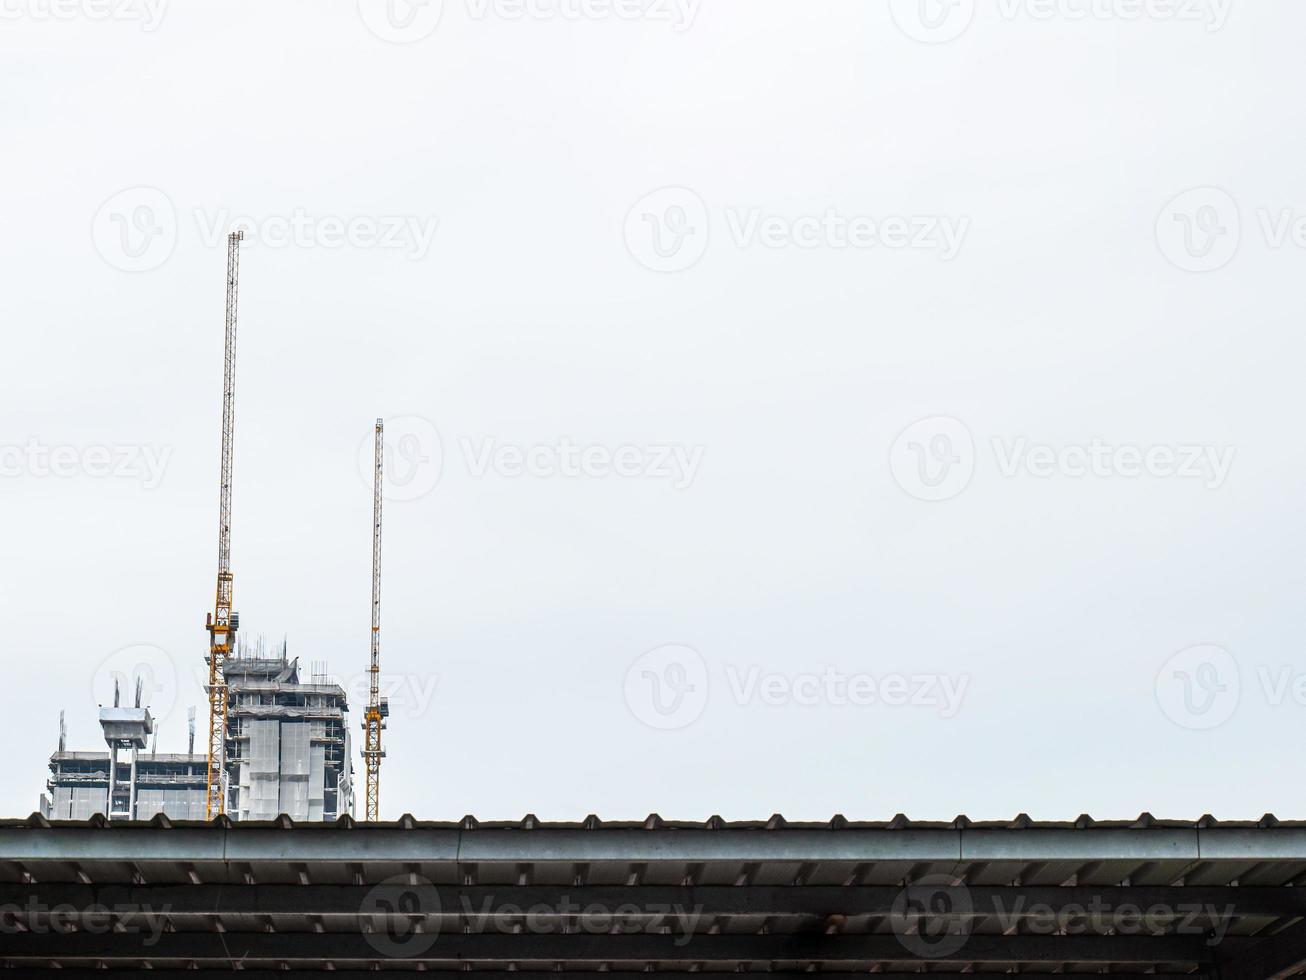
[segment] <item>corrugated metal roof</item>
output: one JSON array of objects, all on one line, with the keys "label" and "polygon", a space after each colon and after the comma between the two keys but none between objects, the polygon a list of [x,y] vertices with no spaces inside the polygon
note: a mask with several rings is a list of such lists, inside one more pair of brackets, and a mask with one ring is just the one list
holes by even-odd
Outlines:
[{"label": "corrugated metal roof", "polygon": [[[1278,975],[1306,964],[1306,849],[1306,821],[1137,818],[1117,821],[970,820],[796,821],[666,820],[655,814],[637,821],[478,820],[420,821],[409,815],[383,823],[216,822],[50,822],[39,816],[0,822],[0,905],[36,901],[23,933],[0,937],[0,962],[28,967],[229,968],[235,960],[254,968],[608,971],[844,972],[1153,972],[1198,975],[1220,969],[1222,980]],[[102,905],[153,912],[161,928],[149,946],[128,915],[111,934],[42,934],[40,907],[84,909]],[[1133,907],[1160,909],[1141,932],[1124,911]],[[679,918],[658,913],[666,908],[689,910]]]},{"label": "corrugated metal roof", "polygon": [[[174,821],[162,815],[144,822],[115,822],[114,826],[201,826],[224,823],[229,826],[274,827],[283,829],[317,827],[472,830],[477,829],[683,829],[687,830],[866,829],[889,830],[950,829],[1001,829],[1018,830],[1113,829],[1306,828],[1306,820],[1282,820],[1268,813],[1258,819],[1220,820],[1208,814],[1195,819],[1166,819],[1144,812],[1134,819],[1098,820],[1085,813],[1072,820],[1034,820],[1024,812],[1006,820],[974,820],[962,814],[951,820],[914,820],[901,813],[887,820],[850,820],[840,813],[825,821],[791,821],[777,813],[765,819],[727,821],[716,814],[703,820],[671,820],[654,813],[640,820],[605,821],[592,814],[575,821],[543,821],[532,814],[509,820],[483,820],[469,814],[457,820],[420,820],[408,813],[392,821],[368,824],[347,816],[333,822],[294,822],[285,814],[272,821],[233,821],[221,817],[211,821]],[[85,821],[51,821],[36,812],[25,818],[0,818],[0,827],[86,826],[109,826],[102,814]]]}]

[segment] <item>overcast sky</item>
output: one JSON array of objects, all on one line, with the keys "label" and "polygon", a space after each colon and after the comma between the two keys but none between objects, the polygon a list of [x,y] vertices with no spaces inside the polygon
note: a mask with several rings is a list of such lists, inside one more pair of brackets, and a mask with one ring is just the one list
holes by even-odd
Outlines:
[{"label": "overcast sky", "polygon": [[384,415],[389,439],[382,666],[392,706],[381,795],[383,817],[580,818],[767,818],[1011,817],[1286,816],[1306,809],[1299,745],[1306,726],[1303,391],[1306,243],[1305,6],[1292,0],[788,0],[362,0],[0,0],[0,310],[7,370],[0,391],[1,814],[33,812],[65,708],[71,748],[102,749],[95,708],[115,670],[147,676],[165,751],[185,750],[187,705],[198,704],[215,575],[225,233],[243,228],[233,563],[243,634],[280,641],[351,685],[355,743],[369,640],[371,426]]}]

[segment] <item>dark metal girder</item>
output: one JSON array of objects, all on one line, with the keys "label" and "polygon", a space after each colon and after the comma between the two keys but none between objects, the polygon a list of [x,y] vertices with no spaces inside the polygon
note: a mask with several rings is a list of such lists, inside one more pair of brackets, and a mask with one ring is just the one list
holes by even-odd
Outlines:
[{"label": "dark metal girder", "polygon": [[[808,917],[878,915],[923,907],[945,910],[948,916],[963,919],[996,916],[1018,918],[1133,908],[1185,919],[1199,910],[1215,911],[1221,916],[1306,916],[1306,888],[1254,887],[1019,887],[767,886],[447,886],[417,885],[410,891],[426,903],[412,911],[429,916],[475,920],[505,914],[510,910],[557,910],[558,918],[588,908],[611,917],[618,908],[633,916],[663,916],[668,909],[685,909],[702,916],[751,915]],[[75,910],[101,907],[144,910],[178,915],[243,913],[328,916],[356,916],[375,908],[376,885],[165,885],[143,886],[0,883],[0,908],[57,907]]]},{"label": "dark metal girder", "polygon": [[[363,961],[399,963],[554,962],[590,963],[747,962],[806,965],[813,963],[859,967],[875,963],[909,962],[918,957],[895,935],[667,935],[413,934],[293,933],[83,933],[6,934],[0,958],[13,961],[206,961],[223,966],[241,960],[318,964],[323,961]],[[1208,963],[1214,951],[1201,937],[972,935],[919,958],[933,963],[1083,963],[1087,964]],[[1246,941],[1226,939],[1222,948],[1241,950]]]},{"label": "dark metal girder", "polygon": [[[594,974],[595,980],[684,980],[688,977],[709,976],[713,973],[677,971],[621,971],[571,970],[569,976]],[[234,973],[244,980],[305,980],[324,976],[320,971],[259,969],[237,971],[211,968],[205,970],[203,975]],[[551,971],[475,970],[472,980],[557,980],[566,975]],[[1201,973],[1112,973],[1109,980],[1213,980],[1209,975]],[[196,980],[198,971],[177,969],[153,969],[148,974],[150,980]],[[58,977],[62,980],[104,980],[107,971],[73,968],[60,971]],[[331,971],[328,975],[334,980],[376,980],[379,971],[347,969]],[[759,975],[782,980],[812,980],[812,973],[800,970],[754,972]],[[880,972],[872,975],[877,980],[922,980],[919,972]],[[381,974],[406,971],[383,971]],[[731,970],[730,976],[740,976]],[[437,973],[453,971],[429,971]]]},{"label": "dark metal girder", "polygon": [[1281,980],[1306,972],[1306,922],[1298,922],[1278,932],[1256,941],[1239,956],[1229,957],[1221,953],[1216,971],[1219,980]]}]

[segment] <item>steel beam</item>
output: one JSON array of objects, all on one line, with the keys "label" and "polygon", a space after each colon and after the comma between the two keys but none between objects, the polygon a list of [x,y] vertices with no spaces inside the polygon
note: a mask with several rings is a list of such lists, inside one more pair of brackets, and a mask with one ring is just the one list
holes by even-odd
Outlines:
[{"label": "steel beam", "polygon": [[[426,905],[414,911],[429,917],[475,921],[531,911],[535,916],[573,917],[588,909],[592,915],[611,916],[620,909],[624,917],[651,917],[680,909],[700,917],[747,915],[775,917],[880,916],[932,908],[939,918],[974,919],[992,917],[1019,919],[1118,914],[1123,908],[1135,918],[1146,913],[1150,919],[1204,921],[1242,916],[1289,917],[1306,916],[1306,888],[1201,886],[1077,887],[1035,886],[934,887],[928,886],[648,886],[482,885],[478,886],[418,885],[408,890]],[[81,885],[39,882],[32,884],[0,883],[0,910],[37,908],[155,910],[171,915],[256,915],[357,916],[374,906],[378,886],[318,884],[300,885]],[[380,886],[397,892],[405,886]]]},{"label": "steel beam", "polygon": [[[324,961],[384,962],[392,965],[426,963],[567,963],[600,965],[607,963],[793,964],[799,968],[811,964],[859,969],[878,963],[910,962],[919,958],[895,935],[828,935],[810,933],[787,935],[618,935],[380,934],[241,932],[207,933],[75,933],[57,935],[26,933],[6,935],[0,957],[4,960],[73,963],[178,961],[223,965],[247,961],[320,966]],[[1206,964],[1213,950],[1199,937],[974,935],[952,949],[946,946],[925,957],[930,963],[1149,964]],[[1224,946],[1232,952],[1246,948],[1243,940],[1226,939]]]}]

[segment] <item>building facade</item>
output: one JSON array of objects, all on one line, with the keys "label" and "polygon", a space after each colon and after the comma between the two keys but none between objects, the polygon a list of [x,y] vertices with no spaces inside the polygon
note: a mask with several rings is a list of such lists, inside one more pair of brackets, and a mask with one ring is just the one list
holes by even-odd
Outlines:
[{"label": "building facade", "polygon": [[[224,668],[229,691],[226,752],[227,814],[235,820],[271,820],[283,813],[298,821],[332,821],[354,810],[353,772],[345,689],[318,676],[301,681],[297,660],[286,657],[284,646],[276,656],[242,655],[229,659]],[[145,751],[155,727],[147,705],[142,707],[138,688],[134,707],[121,707],[116,689],[114,706],[99,709],[107,752],[67,752],[62,720],[58,751],[50,757],[47,793],[41,796],[40,812],[51,820],[83,820],[102,813],[112,820],[146,820],[160,813],[177,820],[205,819],[207,756],[194,753],[193,712],[190,752],[178,754]]]},{"label": "building facade", "polygon": [[227,736],[228,812],[235,819],[270,820],[284,813],[296,820],[331,821],[353,810],[351,746],[347,720],[347,696],[342,687],[317,676],[301,682],[298,661],[283,657],[237,657],[228,661],[229,711]]}]

